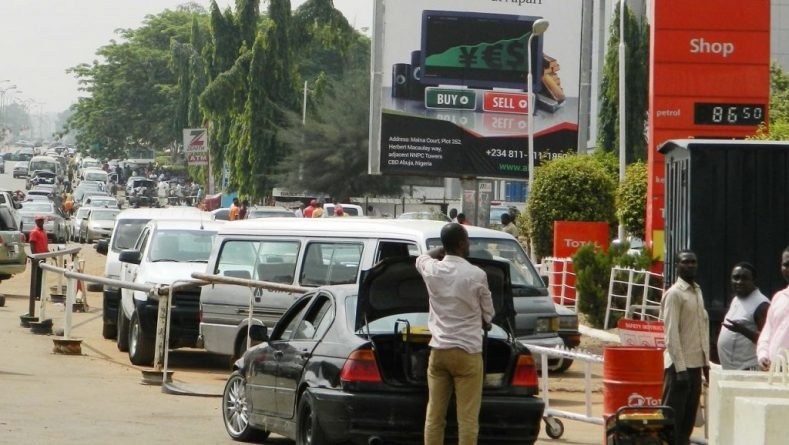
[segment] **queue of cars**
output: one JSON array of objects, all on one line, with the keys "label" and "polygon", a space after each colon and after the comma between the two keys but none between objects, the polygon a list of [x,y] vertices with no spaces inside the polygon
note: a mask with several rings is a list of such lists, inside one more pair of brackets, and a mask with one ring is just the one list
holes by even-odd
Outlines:
[{"label": "queue of cars", "polygon": [[[311,219],[286,216],[227,222],[215,220],[213,213],[188,207],[127,209],[117,214],[109,239],[98,240],[97,250],[107,255],[105,277],[161,287],[191,278],[193,272],[296,286],[312,290],[306,293],[262,289],[240,292],[238,286],[218,283],[198,287],[192,285],[175,289],[168,348],[200,348],[237,359],[223,394],[222,418],[229,435],[238,441],[264,437],[273,432],[307,443],[330,441],[407,442],[421,437],[426,394],[428,296],[424,284],[414,267],[414,257],[440,245],[440,233],[445,221],[350,218]],[[544,407],[537,395],[537,362],[522,341],[552,347],[580,339],[575,315],[558,313],[543,281],[520,244],[509,233],[469,225],[470,261],[486,270],[498,314],[488,338],[480,429],[480,443],[534,443]],[[128,354],[131,363],[149,367],[153,361],[159,298],[154,294],[104,286],[103,335]],[[570,363],[552,363],[553,369],[566,368]]]}]

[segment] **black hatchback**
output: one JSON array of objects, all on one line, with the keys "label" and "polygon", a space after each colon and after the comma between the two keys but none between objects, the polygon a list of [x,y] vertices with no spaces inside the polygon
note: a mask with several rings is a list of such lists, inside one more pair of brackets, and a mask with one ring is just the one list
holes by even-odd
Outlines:
[{"label": "black hatchback", "polygon": [[[362,274],[359,287],[349,285],[318,288],[296,300],[267,336],[259,331],[256,335],[264,341],[248,350],[237,363],[224,389],[222,412],[226,430],[234,440],[263,440],[271,433],[281,434],[303,444],[353,443],[357,444],[422,443],[428,393],[426,377],[430,335],[427,326],[429,305],[427,289],[411,258],[388,258]],[[486,272],[496,312],[493,326],[484,343],[485,373],[482,404],[479,420],[479,443],[502,444],[511,443],[530,444],[536,441],[545,404],[538,397],[538,380],[532,356],[513,336],[514,312],[508,265],[496,261],[470,259]],[[453,409],[448,410],[446,438],[457,440],[457,425]]]}]

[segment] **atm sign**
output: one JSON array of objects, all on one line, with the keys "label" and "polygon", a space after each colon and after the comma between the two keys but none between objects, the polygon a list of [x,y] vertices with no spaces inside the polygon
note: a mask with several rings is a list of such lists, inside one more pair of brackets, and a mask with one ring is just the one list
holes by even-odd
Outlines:
[{"label": "atm sign", "polygon": [[529,111],[529,106],[528,94],[520,93],[508,93],[492,91],[485,91],[483,99],[483,110],[486,112],[513,113],[518,114],[527,114]]}]

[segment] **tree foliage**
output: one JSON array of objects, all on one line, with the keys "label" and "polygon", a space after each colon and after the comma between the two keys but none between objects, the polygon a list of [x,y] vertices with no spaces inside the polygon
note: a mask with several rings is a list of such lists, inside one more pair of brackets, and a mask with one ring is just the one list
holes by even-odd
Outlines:
[{"label": "tree foliage", "polygon": [[642,162],[637,162],[628,166],[625,173],[624,181],[619,184],[616,197],[617,207],[617,217],[624,226],[626,232],[633,236],[643,239],[645,235],[646,209],[646,198],[648,181],[646,164]]},{"label": "tree foliage", "polygon": [[534,185],[531,191],[526,211],[527,225],[527,235],[538,258],[552,255],[553,229],[554,221],[590,221],[615,223],[615,183],[600,162],[595,157],[584,155],[571,155],[552,160],[535,171]]},{"label": "tree foliage", "polygon": [[[282,135],[292,146],[300,146],[301,150],[294,150],[282,165],[280,171],[280,180],[291,189],[312,192],[323,192],[339,200],[354,196],[399,194],[402,184],[402,178],[389,176],[375,176],[367,174],[368,127],[369,123],[369,73],[363,69],[356,69],[329,83],[325,99],[318,107],[315,119],[308,120],[305,128],[294,127]],[[291,115],[292,121],[298,121],[301,116]]]},{"label": "tree foliage", "polygon": [[771,92],[769,114],[769,125],[761,124],[756,135],[750,139],[763,140],[779,140],[784,141],[789,140],[789,75],[785,73],[778,63],[773,62],[770,69],[771,75]]},{"label": "tree foliage", "polygon": [[166,10],[160,14],[147,16],[141,28],[118,31],[120,40],[111,42],[97,51],[98,59],[90,63],[84,63],[70,69],[80,82],[80,89],[89,95],[79,98],[68,121],[68,129],[76,131],[78,147],[95,155],[106,157],[124,156],[128,149],[162,147],[173,144],[173,119],[178,101],[177,77],[171,68],[171,41],[188,41],[194,12],[182,10]]},{"label": "tree foliage", "polygon": [[[644,19],[635,17],[631,10],[626,5],[625,9],[626,73],[626,156],[628,164],[634,160],[643,160],[647,158],[646,122],[648,115],[649,27]],[[601,84],[598,147],[606,151],[618,152],[619,140],[619,56],[618,58],[620,12],[618,5],[610,27],[608,45]]]}]

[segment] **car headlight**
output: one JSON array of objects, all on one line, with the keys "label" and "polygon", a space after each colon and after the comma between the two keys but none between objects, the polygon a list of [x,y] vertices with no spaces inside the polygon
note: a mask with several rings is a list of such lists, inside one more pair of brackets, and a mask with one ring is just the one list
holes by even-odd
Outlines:
[{"label": "car headlight", "polygon": [[559,316],[559,330],[577,330],[579,325],[578,317],[575,315],[569,315],[565,316]]},{"label": "car headlight", "polygon": [[559,317],[542,317],[537,320],[536,327],[536,333],[548,333],[557,332],[559,327]]}]

